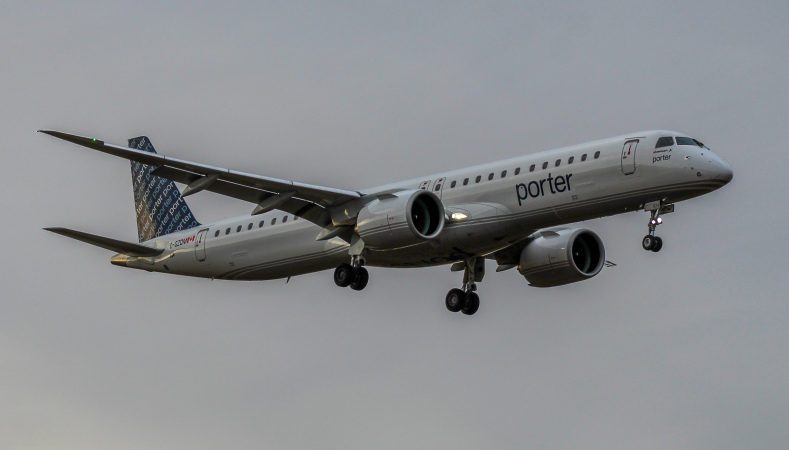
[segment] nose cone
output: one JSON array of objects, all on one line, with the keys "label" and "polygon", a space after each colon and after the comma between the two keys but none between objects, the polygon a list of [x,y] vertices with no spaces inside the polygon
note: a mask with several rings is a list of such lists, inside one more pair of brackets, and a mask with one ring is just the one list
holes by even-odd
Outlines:
[{"label": "nose cone", "polygon": [[710,174],[713,179],[720,180],[726,183],[730,182],[733,177],[733,171],[730,165],[720,158],[716,156],[710,159],[709,168]]}]

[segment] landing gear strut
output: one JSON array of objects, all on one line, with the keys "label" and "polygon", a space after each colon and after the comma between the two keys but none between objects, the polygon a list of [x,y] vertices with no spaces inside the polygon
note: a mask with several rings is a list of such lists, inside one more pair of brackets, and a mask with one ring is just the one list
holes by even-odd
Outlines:
[{"label": "landing gear strut", "polygon": [[349,287],[354,290],[359,291],[363,290],[367,285],[369,281],[369,273],[363,266],[363,260],[358,256],[353,256],[351,264],[344,263],[339,265],[335,270],[334,277],[335,284],[340,287]]},{"label": "landing gear strut", "polygon": [[461,311],[467,315],[472,315],[476,313],[479,308],[480,302],[479,296],[475,291],[477,290],[476,283],[482,280],[484,276],[484,259],[480,257],[476,257],[451,266],[453,271],[464,270],[463,283],[462,289],[454,288],[449,291],[446,297],[445,302],[447,309],[451,312],[456,312]]},{"label": "landing gear strut", "polygon": [[661,250],[663,245],[663,242],[661,238],[655,235],[656,227],[663,222],[661,215],[670,213],[674,211],[674,204],[665,204],[661,201],[656,201],[645,204],[644,207],[645,211],[650,211],[651,217],[648,225],[649,233],[642,240],[642,247],[648,251],[657,252]]}]

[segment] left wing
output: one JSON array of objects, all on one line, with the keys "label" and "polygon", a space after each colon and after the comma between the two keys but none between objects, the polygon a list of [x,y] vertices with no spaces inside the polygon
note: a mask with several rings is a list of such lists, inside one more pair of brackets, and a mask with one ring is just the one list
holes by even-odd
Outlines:
[{"label": "left wing", "polygon": [[253,215],[277,209],[296,215],[324,227],[331,222],[327,208],[340,205],[363,196],[360,192],[335,189],[257,175],[186,161],[140,150],[109,144],[97,139],[74,135],[52,130],[39,130],[39,132],[83,146],[129,160],[156,167],[151,174],[185,184],[184,196],[205,190],[257,204]]}]

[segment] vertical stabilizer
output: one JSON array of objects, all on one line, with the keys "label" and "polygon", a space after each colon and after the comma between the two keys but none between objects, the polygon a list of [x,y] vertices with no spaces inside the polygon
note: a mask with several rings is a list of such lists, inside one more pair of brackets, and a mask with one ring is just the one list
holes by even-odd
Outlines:
[{"label": "vertical stabilizer", "polygon": [[[132,161],[131,168],[139,241],[143,242],[164,235],[178,231],[200,226],[183,198],[174,182],[151,174],[155,167]],[[148,137],[142,136],[128,140],[130,148],[156,153]]]}]

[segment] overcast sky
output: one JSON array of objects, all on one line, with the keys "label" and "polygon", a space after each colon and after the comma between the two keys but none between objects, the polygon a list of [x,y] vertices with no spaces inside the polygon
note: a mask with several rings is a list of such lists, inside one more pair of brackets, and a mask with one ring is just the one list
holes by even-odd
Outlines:
[{"label": "overcast sky", "polygon": [[[0,195],[2,234],[0,333],[0,448],[628,448],[789,448],[789,316],[786,265],[789,118],[789,5],[785,1],[547,2],[417,2],[265,2],[222,2],[221,7],[201,2],[14,2],[0,7]],[[108,252],[40,230],[47,226],[65,226],[134,242],[136,230],[128,162],[37,134],[43,127],[94,136],[119,145],[143,133],[165,155],[271,176],[350,190],[647,129],[674,129],[698,138],[734,167],[734,181],[717,192],[679,204],[658,230],[665,247],[657,255],[640,249],[648,215],[636,213],[582,223],[602,237],[608,258],[619,264],[591,280],[559,288],[532,289],[516,271],[494,273],[492,263],[480,287],[481,309],[472,317],[447,312],[442,300],[462,279],[447,267],[413,270],[371,269],[371,284],[361,293],[335,287],[329,271],[276,282],[225,282],[162,275],[110,266]],[[252,205],[204,192],[188,200],[202,223],[251,212]]]}]

